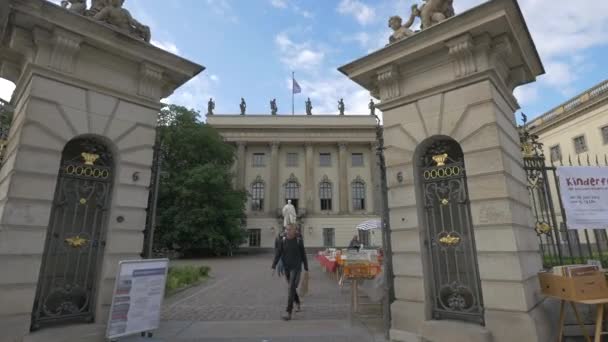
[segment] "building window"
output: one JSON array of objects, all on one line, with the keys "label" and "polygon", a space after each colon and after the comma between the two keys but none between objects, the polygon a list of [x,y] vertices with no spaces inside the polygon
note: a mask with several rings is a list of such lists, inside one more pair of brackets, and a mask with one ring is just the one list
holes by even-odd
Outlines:
[{"label": "building window", "polygon": [[359,243],[367,247],[371,245],[370,240],[370,231],[368,230],[359,230],[358,234],[359,236]]},{"label": "building window", "polygon": [[320,184],[319,190],[319,194],[321,209],[323,211],[331,211],[332,209],[332,184],[326,179],[324,179]]},{"label": "building window", "polygon": [[602,131],[603,144],[608,144],[608,126],[604,126],[603,128],[602,126],[601,133]]},{"label": "building window", "polygon": [[298,209],[298,205],[300,185],[299,183],[293,174],[292,173],[290,177],[284,185],[285,204],[289,200],[291,200],[292,205],[296,208],[296,211]]},{"label": "building window", "polygon": [[360,167],[364,166],[364,160],[363,153],[352,153],[351,157],[352,161],[352,166],[355,167]]},{"label": "building window", "polygon": [[550,153],[551,161],[558,161],[562,159],[561,149],[559,145],[555,145],[555,146],[550,147]]},{"label": "building window", "polygon": [[287,167],[298,167],[298,153],[287,153],[286,159]]},{"label": "building window", "polygon": [[260,247],[261,243],[261,229],[248,229],[249,247]]},{"label": "building window", "polygon": [[253,159],[252,166],[255,167],[264,167],[266,166],[265,153],[254,153],[253,155]]},{"label": "building window", "polygon": [[322,167],[327,167],[331,166],[331,153],[320,153],[319,158],[319,165]]},{"label": "building window", "polygon": [[326,247],[334,247],[335,245],[335,229],[333,228],[323,228],[323,246]]},{"label": "building window", "polygon": [[359,177],[351,184],[352,188],[353,210],[365,210],[366,206],[365,199],[366,198],[365,183]]},{"label": "building window", "polygon": [[263,181],[259,180],[257,180],[252,184],[251,189],[252,201],[251,210],[254,211],[263,211],[264,207],[264,193],[265,187]]},{"label": "building window", "polygon": [[576,137],[573,139],[575,150],[576,153],[579,154],[587,151],[588,149],[586,143],[585,136],[583,135]]}]

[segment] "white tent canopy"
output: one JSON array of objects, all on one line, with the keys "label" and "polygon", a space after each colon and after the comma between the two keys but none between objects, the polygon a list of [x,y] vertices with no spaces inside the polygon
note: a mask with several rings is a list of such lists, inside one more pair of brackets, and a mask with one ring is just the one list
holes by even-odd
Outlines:
[{"label": "white tent canopy", "polygon": [[366,230],[379,229],[382,227],[381,222],[382,221],[378,219],[374,219],[372,220],[368,220],[361,223],[356,226],[356,229],[361,230]]}]

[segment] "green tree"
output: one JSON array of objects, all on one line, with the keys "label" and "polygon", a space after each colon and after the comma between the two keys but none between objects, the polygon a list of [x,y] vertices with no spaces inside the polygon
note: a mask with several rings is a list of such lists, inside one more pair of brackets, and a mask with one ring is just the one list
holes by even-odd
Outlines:
[{"label": "green tree", "polygon": [[157,209],[159,214],[158,224],[155,233],[157,245],[177,249],[186,254],[205,252],[211,252],[217,254],[230,252],[243,243],[246,235],[243,229],[245,217],[244,212],[246,200],[246,192],[233,189],[230,169],[234,159],[234,148],[225,142],[214,128],[200,121],[198,112],[174,105],[169,105],[161,110],[159,121],[159,137],[162,144],[162,168]]}]

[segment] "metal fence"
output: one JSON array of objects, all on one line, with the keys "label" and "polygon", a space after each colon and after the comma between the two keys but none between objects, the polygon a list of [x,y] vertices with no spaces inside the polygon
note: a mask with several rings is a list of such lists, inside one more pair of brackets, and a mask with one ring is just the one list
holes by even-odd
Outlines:
[{"label": "metal fence", "polygon": [[527,184],[536,233],[539,240],[539,245],[543,260],[543,267],[548,268],[559,265],[586,263],[588,259],[600,260],[604,266],[608,266],[608,238],[606,230],[597,229],[567,230],[567,218],[561,197],[557,167],[562,166],[577,166],[608,167],[608,155],[599,156],[579,155],[573,158],[569,156],[566,160],[551,161],[548,166],[542,151],[542,145],[538,140],[538,136],[530,133],[523,127],[520,136],[524,158],[524,167],[527,178]]}]

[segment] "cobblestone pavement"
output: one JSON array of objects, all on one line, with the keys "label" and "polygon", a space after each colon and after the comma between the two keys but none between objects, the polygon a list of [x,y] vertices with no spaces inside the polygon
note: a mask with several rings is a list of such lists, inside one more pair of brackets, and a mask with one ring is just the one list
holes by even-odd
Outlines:
[{"label": "cobblestone pavement", "polygon": [[[180,261],[181,264],[203,264],[211,267],[211,279],[202,285],[185,291],[166,300],[162,320],[226,321],[231,320],[277,320],[286,307],[287,285],[285,279],[271,273],[272,254],[251,256],[239,256],[230,258]],[[348,319],[350,310],[349,301],[350,290],[347,285],[341,290],[328,274],[324,273],[314,258],[309,255],[310,277],[310,287],[309,294],[303,298],[302,312],[293,314],[297,320]]]},{"label": "cobblestone pavement", "polygon": [[286,307],[287,285],[284,279],[272,274],[271,266],[272,254],[249,256],[238,256],[229,258],[177,261],[173,264],[183,264],[206,265],[211,267],[211,278],[203,284],[174,295],[165,301],[160,328],[155,331],[153,339],[142,339],[135,336],[125,342],[267,342],[361,342],[384,341],[381,332],[381,322],[372,325],[369,321],[364,322],[350,315],[350,290],[347,285],[341,290],[332,278],[324,272],[313,257],[309,255],[310,273],[310,290],[308,295],[302,299],[302,312],[296,314],[291,322],[284,322],[279,319]]}]

